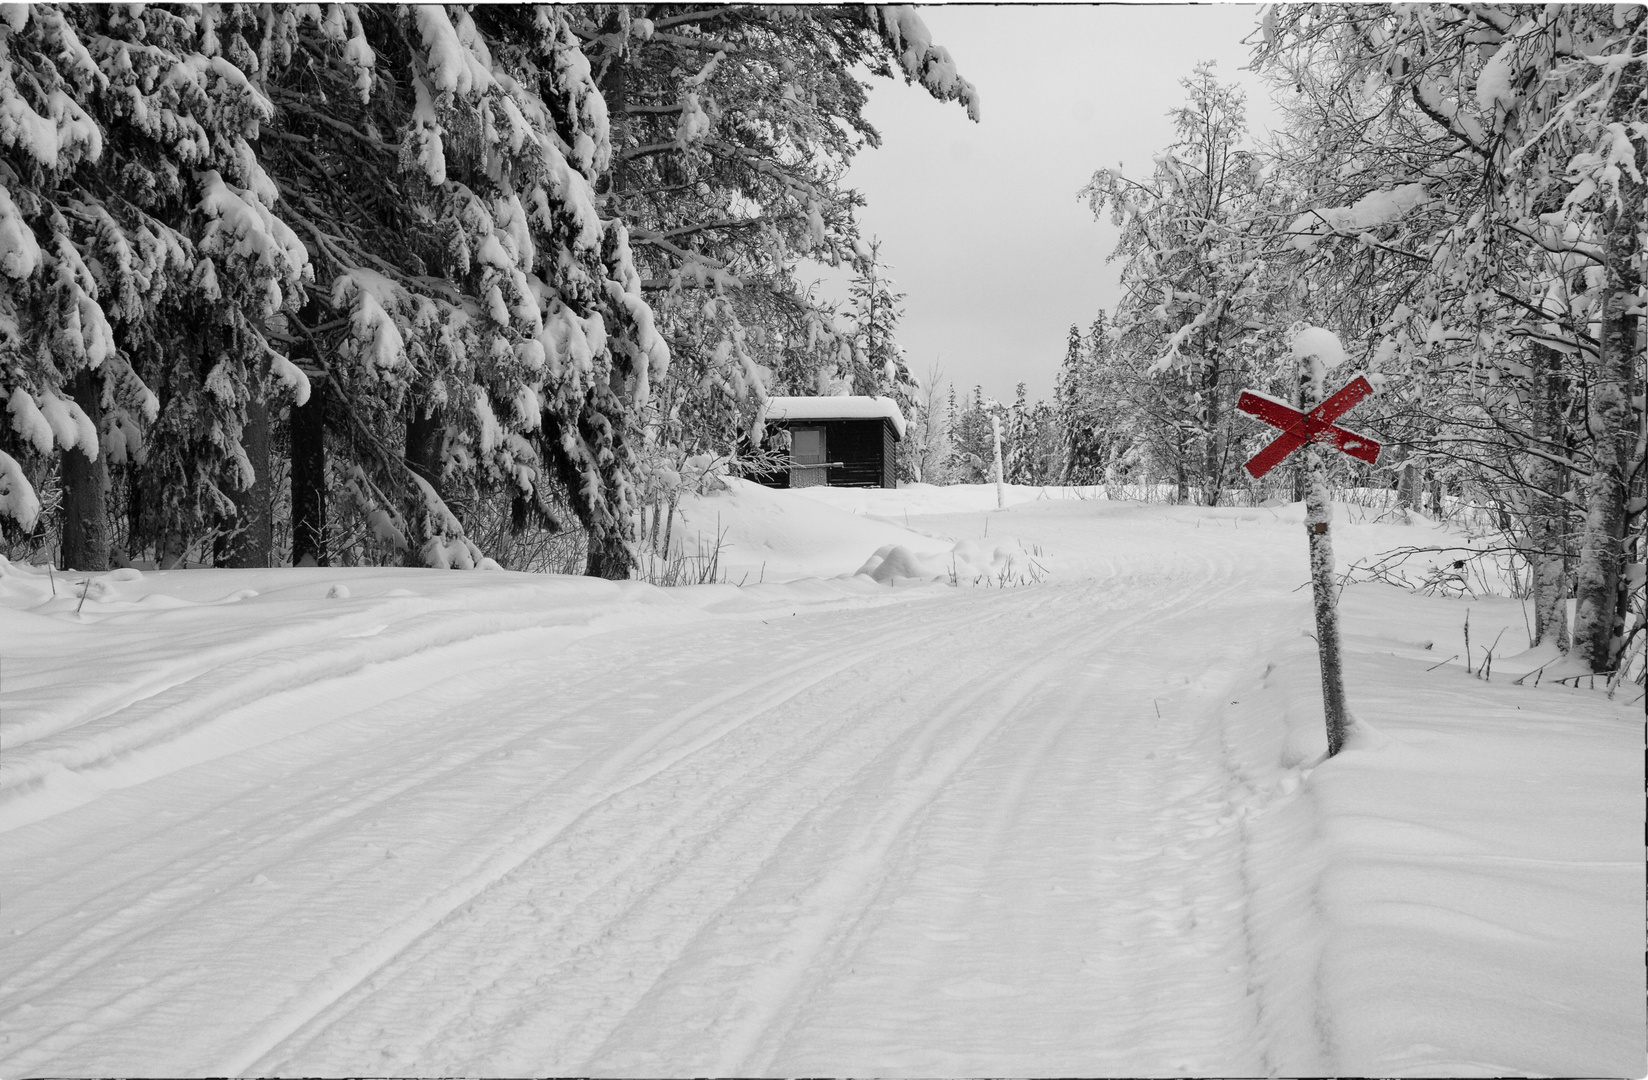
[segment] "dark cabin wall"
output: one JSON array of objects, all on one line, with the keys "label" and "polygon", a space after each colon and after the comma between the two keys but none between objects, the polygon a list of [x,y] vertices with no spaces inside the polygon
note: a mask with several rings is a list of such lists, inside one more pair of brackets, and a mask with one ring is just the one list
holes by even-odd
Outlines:
[{"label": "dark cabin wall", "polygon": [[[829,470],[828,485],[838,487],[895,487],[896,483],[894,467],[896,436],[890,422],[880,418],[867,419],[795,421],[805,426],[821,426],[825,429],[826,447],[829,461],[843,463],[843,468]],[[788,470],[773,473],[749,474],[749,478],[769,487],[786,488],[790,486]]]},{"label": "dark cabin wall", "polygon": [[842,487],[881,487],[883,478],[881,429],[886,425],[877,417],[872,420],[824,421],[827,454],[830,461],[844,463],[844,468],[829,470],[829,486]]}]

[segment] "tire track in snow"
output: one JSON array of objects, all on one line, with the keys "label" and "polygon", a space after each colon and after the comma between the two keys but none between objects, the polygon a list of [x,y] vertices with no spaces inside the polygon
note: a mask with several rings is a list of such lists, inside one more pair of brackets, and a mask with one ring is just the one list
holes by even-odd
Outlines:
[{"label": "tire track in snow", "polygon": [[[856,896],[858,905],[843,904],[831,927],[820,922],[803,930],[794,943],[782,950],[788,957],[782,976],[751,994],[757,1004],[740,1025],[713,1071],[727,1075],[773,1072],[784,1041],[801,1018],[809,991],[828,981],[840,967],[840,957],[850,947],[848,932],[876,898],[868,887],[886,872],[890,854],[919,819],[992,737],[998,736],[1009,721],[1027,719],[1011,715],[1031,704],[1039,691],[1069,672],[1074,660],[1096,651],[1101,652],[1158,614],[1146,610],[1119,618],[1094,637],[1074,632],[1064,636],[1078,642],[1035,657],[1021,675],[992,678],[968,695],[997,690],[989,709],[998,720],[965,742],[966,752],[931,765],[912,790],[908,807],[893,820],[883,822],[877,842],[869,845],[874,858],[854,859],[836,881],[819,886],[844,901]],[[1009,822],[1044,764],[1044,757],[1073,719],[1067,712],[1033,738],[1014,763],[1012,774],[985,820],[984,855],[977,863],[977,882],[985,880],[1009,830]],[[1201,576],[1181,587],[1180,597],[1207,597],[1206,587],[1214,578],[1205,565]],[[1070,620],[1072,632],[1087,628],[1088,608]],[[850,851],[863,851],[862,839],[844,846]],[[828,913],[830,904],[819,904]]]},{"label": "tire track in snow", "polygon": [[[833,864],[824,880],[807,893],[799,906],[812,913],[796,921],[782,949],[788,958],[781,967],[746,985],[751,1007],[730,1033],[713,1072],[722,1075],[747,1075],[765,1070],[772,1053],[767,1047],[783,1037],[768,1032],[802,988],[808,972],[843,927],[859,918],[870,886],[884,870],[888,856],[913,821],[990,738],[997,734],[1010,713],[1031,699],[1046,676],[1055,673],[1066,656],[1057,654],[1034,662],[1029,670],[1007,679],[993,678],[984,686],[974,686],[934,718],[903,755],[893,770],[902,782],[891,808],[883,809],[876,820],[854,831],[844,846],[852,855]],[[966,712],[984,714],[967,725],[959,738],[935,753],[932,745]],[[979,693],[996,691],[983,703]]]},{"label": "tire track in snow", "polygon": [[[785,857],[801,844],[840,852],[842,836],[886,841],[878,861],[855,869],[849,859],[820,867],[827,877],[813,884],[825,889],[835,872],[837,907],[821,909],[835,916],[833,923],[800,925],[792,912],[773,912],[762,940],[779,946],[817,943],[810,963],[787,969],[793,977],[789,992],[764,1022],[716,1001],[703,1001],[698,1009],[663,1010],[699,1025],[744,1020],[749,1039],[724,1051],[729,1058],[738,1050],[746,1061],[774,1060],[783,1053],[798,1013],[817,990],[838,975],[869,905],[888,885],[875,879],[911,845],[940,797],[955,800],[952,791],[985,752],[1003,738],[1012,717],[996,716],[992,727],[963,707],[947,725],[936,723],[932,712],[953,698],[959,702],[996,692],[1001,703],[1011,699],[1003,665],[1052,665],[1091,649],[1114,649],[1142,617],[1129,613],[1099,625],[1110,613],[1085,607],[1079,613],[1062,610],[1074,598],[1066,593],[1028,589],[1017,593],[958,595],[952,604],[919,605],[922,611],[889,609],[875,617],[894,625],[873,644],[855,642],[828,655],[842,661],[837,668],[791,694],[776,694],[769,705],[748,696],[714,705],[650,746],[620,760],[638,739],[597,752],[563,777],[545,779],[561,790],[560,804],[573,797],[559,785],[576,777],[578,798],[605,796],[515,865],[443,915],[436,913],[427,930],[399,949],[376,949],[386,957],[375,969],[359,965],[364,950],[384,945],[383,937],[339,960],[363,972],[352,984],[339,978],[328,985],[335,994],[314,993],[274,1020],[282,1026],[295,1019],[298,1025],[287,1038],[274,1038],[265,1056],[252,1063],[261,1071],[314,1071],[316,1062],[337,1061],[352,1064],[345,1071],[372,1071],[364,1054],[374,1033],[361,1027],[379,1005],[399,1024],[383,1036],[404,1045],[421,1038],[434,1046],[454,1038],[477,1048],[476,1054],[454,1072],[571,1072],[581,1063],[604,1060],[624,1042],[611,1036],[617,1026],[632,1031],[660,1013],[658,996],[678,989],[679,976],[692,973],[692,959],[684,950],[702,937],[706,943],[729,901],[741,902],[746,885],[779,885]],[[478,955],[529,968],[535,960],[550,969],[542,945],[571,940],[595,951],[576,958],[581,967],[547,970],[546,978],[567,971],[588,980],[567,985],[568,993],[607,996],[590,1004],[591,1034],[571,1041],[584,1048],[562,1067],[477,1068],[474,1061],[502,1060],[526,1047],[533,1008],[563,1010],[569,1001],[524,1000],[513,969],[478,984],[471,1014],[444,1018],[418,1008],[419,1000],[402,996],[397,1013],[390,998],[418,980],[440,984],[431,1003],[453,998],[474,972],[447,965],[463,934],[481,932],[488,917],[510,914],[510,902],[530,894],[529,879],[558,872],[554,862],[569,851],[587,860],[609,860],[578,901],[569,900],[557,915],[562,921],[526,927],[523,939],[512,943],[507,935],[523,930],[519,922],[500,927],[477,942]],[[856,703],[869,700],[889,683],[887,659],[879,645],[895,645],[929,654],[948,643],[951,660],[932,669],[920,687],[929,694],[909,706],[913,724],[883,729],[892,717],[857,718],[849,712]],[[1229,570],[1209,563],[1175,567],[1163,574],[1146,574],[1117,590],[1116,583],[1100,583],[1078,595],[1110,604],[1190,605],[1211,599],[1209,586]],[[985,859],[990,866],[1015,833],[1011,820],[1035,791],[1045,758],[1070,720],[1066,715],[1057,729],[1037,728],[1031,741],[1022,745],[1017,771],[983,818],[983,829],[975,835],[997,853]],[[331,809],[339,830],[374,805],[401,800],[411,792],[437,792],[445,778],[465,771],[457,764],[426,774],[421,765],[409,772],[413,782],[389,796],[370,787]],[[870,808],[857,816],[835,814],[902,762],[913,786],[932,778],[930,798]],[[623,688],[603,695],[580,683],[572,692],[579,703],[570,710],[603,711],[626,697]],[[1017,641],[1010,621],[1030,610],[1056,613],[1030,640]],[[567,810],[552,799],[529,797],[509,811],[529,825],[534,811]],[[795,679],[818,673],[820,657],[803,657],[785,668]],[[603,843],[603,834],[625,821],[642,825],[618,844]],[[604,947],[649,944],[648,935],[657,935],[655,954],[600,952]],[[800,701],[812,710],[815,700],[822,715],[805,731],[796,715]],[[751,714],[718,734],[713,729],[727,719],[726,712],[748,708]],[[679,915],[684,927],[658,935],[658,919]],[[713,897],[707,889],[723,871],[738,876]],[[728,694],[756,693],[745,671]],[[1034,687],[1013,706],[1022,714],[1036,701]],[[800,746],[786,757],[781,736],[793,737]],[[203,873],[208,884],[217,879],[226,862]],[[629,979],[616,969],[627,961],[638,968]],[[295,1010],[299,1004],[316,1009],[307,1021]],[[341,1056],[324,1058],[326,1044],[341,1048]],[[864,626],[838,613],[818,618],[841,618],[847,626]],[[772,972],[784,967],[783,957],[769,957]],[[976,736],[976,744],[964,755],[957,748]],[[756,855],[778,849],[777,863]],[[429,1072],[432,1066],[421,1061],[410,1071]],[[816,775],[808,770],[825,765],[834,772]],[[84,1019],[103,1024],[103,1015],[87,1014]],[[317,978],[309,988],[318,992],[327,988]],[[120,1010],[128,1007],[132,999],[114,999]],[[259,1036],[267,1039],[279,1033],[271,1026]],[[243,1046],[242,1063],[257,1046]],[[755,983],[744,982],[737,989],[747,993]],[[617,771],[602,775],[603,761]],[[501,844],[520,834],[513,832],[499,838]],[[811,748],[830,759],[821,764]],[[427,905],[412,914],[428,917]],[[461,912],[464,907],[474,910],[474,920]],[[661,1058],[651,1057],[652,1070],[656,1071]],[[402,933],[405,924],[396,924],[391,933]],[[600,780],[602,786],[593,791],[588,784]],[[539,985],[555,990],[553,979]],[[534,936],[558,931],[560,937]],[[271,1062],[293,1062],[271,1069]],[[459,885],[476,885],[472,877]]]},{"label": "tire track in snow", "polygon": [[[644,737],[616,747],[610,747],[575,768],[568,777],[594,770],[594,775],[586,779],[584,789],[598,785],[616,771],[651,752],[705,714],[747,692],[778,687],[783,691],[797,684],[796,673],[817,663],[816,659],[807,659],[769,674],[755,684],[735,687],[693,708],[677,712],[669,723],[652,727]],[[151,930],[130,912],[124,915],[117,913],[113,921],[130,925],[100,935],[95,924],[71,939],[74,962],[63,966],[59,955],[43,957],[34,969],[52,979],[52,986],[35,986],[45,992],[73,982],[75,976],[107,960],[132,938],[141,938]],[[461,772],[464,764],[442,756],[433,772],[413,777],[410,783],[386,794],[375,788],[369,790],[364,801],[355,799],[314,821],[306,821],[285,838],[288,842],[313,838],[323,832],[327,826],[421,786],[436,782],[442,777]],[[196,901],[182,912],[168,905],[168,913],[187,916],[190,910],[209,911],[222,900],[221,889],[211,889],[212,883],[227,884],[219,869],[245,853],[242,845],[225,845],[210,849],[206,862],[192,862],[183,870],[190,880],[200,882]],[[597,710],[625,697],[631,690],[621,684],[593,697],[582,695],[569,711]],[[384,685],[374,693],[393,685],[398,675],[392,665],[364,675],[347,676],[347,682],[366,678]],[[900,634],[896,632],[855,647],[859,651],[878,649]],[[523,818],[529,817],[530,805],[510,809]],[[704,739],[700,736],[678,753],[688,753]],[[470,643],[466,647],[495,648],[497,643]],[[101,943],[86,937],[88,932],[107,939]],[[322,693],[321,689],[312,687],[296,691]],[[532,690],[522,689],[522,698],[531,698]],[[854,653],[854,645],[840,650],[843,654]],[[52,1032],[44,1030],[42,1037],[48,1039]]]},{"label": "tire track in snow", "polygon": [[[828,706],[844,704],[833,690],[821,708],[798,715],[787,709],[764,747],[727,746],[721,739],[646,779],[663,790],[651,796],[637,783],[624,803],[612,800],[549,842],[532,857],[542,875],[524,867],[511,877],[510,893],[457,929],[460,943],[429,939],[391,961],[398,972],[386,972],[383,978],[405,982],[454,947],[460,956],[444,956],[444,971],[465,971],[465,957],[481,956],[495,975],[479,983],[475,975],[454,977],[465,989],[448,984],[428,1019],[430,1035],[451,1060],[466,1060],[452,1047],[464,1037],[441,1023],[471,1026],[499,982],[537,982],[550,994],[567,985],[606,985],[612,977],[588,970],[578,950],[597,941],[608,954],[620,953],[614,938],[633,932],[647,939],[659,931],[647,921],[650,909],[676,903],[675,894],[685,894],[693,905],[751,872],[715,859],[742,859],[783,837],[769,826],[774,812],[764,804],[794,802],[821,758],[834,758],[847,769],[864,754],[861,725],[842,728]],[[328,1030],[346,1019],[355,1029],[367,1024],[378,1003],[360,996],[352,1004],[341,1002],[333,1017],[319,1016],[282,1051],[259,1060],[258,1067],[282,1069],[317,1060],[301,1045],[348,1038]],[[813,683],[818,688],[858,667],[885,666],[884,645],[896,641],[912,651],[954,631],[948,624],[921,632],[927,613],[899,614],[900,627],[852,651],[853,657]],[[564,1046],[556,1059],[499,1051],[482,1071],[504,1073],[573,1071],[582,1057]],[[514,921],[510,913],[539,902],[551,906],[551,917],[531,920],[529,927],[493,932],[490,927]],[[532,878],[569,873],[573,879],[550,900],[533,899]],[[593,1016],[563,1025],[576,1030],[571,1042],[586,1043],[612,1021]],[[568,958],[557,968],[539,945],[551,939]],[[699,925],[690,911],[668,921],[690,933]],[[496,1020],[502,1031],[529,1026],[522,1018]],[[873,697],[880,689],[854,678],[850,685]],[[766,710],[771,713],[801,696],[799,690]],[[563,998],[561,1012],[576,1011],[574,1002]],[[802,793],[803,810],[812,808],[811,797]],[[615,837],[623,841],[614,851],[605,848]]]},{"label": "tire track in snow", "polygon": [[[1015,705],[1028,701],[1045,672],[1055,672],[1069,659],[1103,643],[1086,634],[1093,609],[1067,615],[1056,630],[1041,622],[1034,638],[1023,643],[1004,641],[990,628],[973,626],[966,670],[975,674],[956,681],[942,662],[928,674],[943,686],[917,724],[874,758],[856,763],[832,791],[789,830],[790,848],[774,857],[777,864],[793,858],[797,850],[847,852],[850,870],[819,886],[832,899],[859,899],[869,891],[867,882],[925,807],[930,796],[985,743],[1000,732],[1012,708],[984,706],[993,690]],[[742,1019],[745,1039],[769,1026],[791,973],[810,966],[819,935],[831,939],[834,924],[815,920],[802,930],[790,927],[791,938],[759,944],[773,934],[745,925],[733,940],[738,954],[758,953],[787,958],[760,980],[743,980],[733,1001],[684,1006],[673,1005],[667,998],[672,982],[690,979],[694,968],[720,962],[718,936],[738,927],[712,925],[712,918],[699,918],[702,929],[681,947],[673,963],[625,1015],[608,1022],[615,1030],[589,1058],[570,1052],[552,1063],[552,1071],[647,1072],[668,1068],[728,1072],[733,1055],[715,1058]],[[771,922],[763,912],[777,912],[781,921],[797,906],[779,867],[763,865],[763,875],[779,874],[779,881],[755,884],[756,895],[738,896],[727,917],[741,914],[745,922]],[[870,804],[864,789],[895,790],[893,783],[878,783],[886,772],[907,773],[900,807],[879,806],[869,821],[849,822],[846,840],[828,834],[819,842],[804,834],[830,824],[844,813]],[[693,1046],[674,1045],[666,1058],[613,1055],[631,1036],[691,1030],[705,1033]],[[499,1061],[507,1069],[542,1069],[550,1064],[516,1056]],[[1069,603],[1050,594],[1027,591],[1018,596],[1035,599],[1035,609]],[[882,859],[867,865],[857,853],[867,845],[881,849]],[[1025,615],[1022,602],[1005,613],[1017,621]],[[1052,638],[1066,644],[1050,655],[1044,643]],[[1112,626],[1115,634],[1138,619],[1125,617]],[[845,910],[838,921],[850,924],[855,915]],[[977,663],[979,650],[991,656],[991,663]],[[809,910],[827,905],[802,903]]]},{"label": "tire track in snow", "polygon": [[[429,900],[412,916],[340,962],[338,972],[317,979],[283,1014],[267,1023],[229,1063],[230,1073],[257,1072],[281,1045],[460,908],[472,903],[539,851],[606,803],[649,780],[719,740],[753,718],[880,653],[886,646],[909,639],[909,631],[902,627],[866,641],[843,646],[767,673],[751,683],[734,686],[679,712],[641,737],[611,752],[582,782],[576,808],[560,813],[547,824],[528,828],[507,840],[474,877],[450,884]],[[736,705],[733,717],[716,722],[684,743],[643,760],[669,738],[699,719]],[[631,765],[638,766],[633,774],[619,775]]]},{"label": "tire track in snow", "polygon": [[[130,768],[137,756],[164,746],[212,724],[229,713],[278,695],[352,675],[373,665],[400,660],[435,649],[482,639],[494,639],[524,630],[556,628],[574,637],[606,630],[599,608],[562,608],[545,613],[491,612],[472,614],[443,610],[418,616],[386,634],[365,637],[345,643],[335,636],[318,646],[311,641],[241,657],[169,685],[109,712],[82,718],[61,729],[39,735],[17,747],[9,744],[0,776],[0,833],[90,801],[107,788],[84,775],[118,760]],[[165,775],[163,763],[142,778]]]},{"label": "tire track in snow", "polygon": [[[207,910],[221,900],[215,891],[208,891],[234,863],[246,861],[248,848],[263,849],[274,841],[289,849],[297,848],[383,805],[472,767],[476,760],[532,738],[527,734],[502,745],[490,743],[466,752],[442,744],[433,767],[419,767],[409,775],[386,777],[379,773],[376,785],[362,797],[342,802],[326,811],[306,816],[296,827],[286,823],[286,805],[257,825],[246,823],[236,833],[257,832],[246,844],[210,846],[203,858],[194,850],[146,871],[143,882],[145,901],[134,905],[125,900],[130,880],[109,880],[101,892],[75,892],[80,908],[96,908],[104,900],[116,904],[115,914],[84,927],[67,942],[70,960],[47,957],[38,966],[54,981],[34,983],[36,993],[45,994],[74,982],[78,976],[109,961],[133,936],[147,933],[144,924],[154,909],[164,904],[170,919],[182,919]],[[354,697],[369,696],[379,708],[407,701],[428,711],[428,701],[416,700],[431,688],[401,669],[407,664],[423,662],[410,656],[366,672],[352,672],[327,681],[350,683]],[[503,647],[494,637],[538,637],[531,628],[488,635],[489,640],[467,639],[442,648],[477,653],[470,680],[484,682],[487,668],[518,665],[519,656],[484,657]],[[292,699],[328,695],[327,687],[311,685],[276,695],[246,710],[248,725],[303,710]],[[337,715],[315,715],[312,720],[277,737],[299,735],[340,719]],[[60,878],[47,876],[32,883],[35,891],[50,891]],[[622,699],[626,691],[617,688],[596,699],[597,706]],[[33,928],[48,931],[56,924],[78,924],[71,914]],[[194,817],[208,817],[226,808],[216,804]],[[550,721],[588,707],[587,703],[559,713]],[[192,896],[188,904],[178,904],[179,895]],[[60,876],[65,878],[76,871],[71,865]],[[155,880],[163,872],[167,880]]]},{"label": "tire track in snow", "polygon": [[[686,1069],[719,1073],[820,1071],[817,1062],[775,1064],[773,1058],[815,988],[836,978],[843,954],[870,906],[890,884],[872,888],[873,879],[890,864],[903,864],[933,799],[920,805],[900,807],[905,813],[882,811],[872,822],[849,827],[849,840],[830,843],[831,850],[848,853],[827,872],[835,874],[804,895],[832,894],[840,902],[834,920],[811,918],[774,944],[751,948],[748,941],[762,936],[758,922],[764,911],[791,911],[783,880],[773,882],[763,895],[779,904],[757,904],[763,896],[739,898],[757,922],[744,927],[735,938],[741,952],[757,951],[776,958],[764,981],[745,979],[735,1000],[697,1009],[673,1004],[659,992],[628,1015],[593,1058],[558,1061],[556,1071],[638,1073]],[[1148,613],[1112,621],[1103,635],[1091,636],[1093,610],[1085,609],[1051,632],[1039,627],[1038,640],[1066,639],[1080,642],[1073,648],[1021,657],[1030,665],[1045,662],[1053,673],[1066,672],[1066,663],[1088,649],[1101,651],[1130,633]],[[1232,584],[1209,592],[1216,567],[1209,562],[1176,592],[1159,597],[1164,601],[1200,599],[1210,603],[1234,591]],[[933,787],[934,795],[946,795],[975,755],[1004,733],[1005,722],[983,736]],[[714,936],[708,929],[692,950],[684,950],[672,974],[684,978],[691,975],[695,960],[714,962]],[[865,793],[876,787],[884,768],[866,768],[842,786],[841,799],[862,805]],[[875,846],[880,858],[866,862],[855,852],[875,838],[878,825],[886,842]],[[971,680],[956,692],[963,699],[989,692]],[[645,1051],[667,1032],[671,1041],[666,1051]],[[801,903],[802,908],[830,915],[829,905]],[[1011,668],[1015,656],[997,653],[997,666]],[[982,680],[1001,689],[1011,678],[995,677]],[[1056,732],[1036,741],[1045,750],[1056,741]],[[998,802],[1010,807],[1017,801],[1010,792]],[[530,1067],[525,1060],[515,1059],[516,1068]],[[870,1072],[880,1071],[873,1064],[861,1067]],[[1000,806],[991,819],[1000,822]],[[1081,632],[1060,634],[1067,627]],[[1016,731],[1024,718],[1014,718]],[[1035,767],[1021,762],[1026,773]],[[1026,717],[1040,709],[1024,709]]]},{"label": "tire track in snow", "polygon": [[[537,954],[541,978],[503,972],[472,996],[459,995],[451,1010],[467,1014],[454,1020],[419,1012],[429,1024],[427,1038],[414,1039],[431,1044],[432,1059],[419,1056],[408,1046],[406,1060],[417,1060],[421,1071],[441,1071],[447,1062],[468,1062],[469,1071],[476,1071],[476,1061],[485,1063],[478,1071],[497,1073],[534,1072],[564,1073],[586,1071],[599,1060],[577,1051],[574,1044],[589,1044],[591,1031],[622,1025],[635,1007],[624,1002],[644,998],[685,944],[670,947],[676,951],[658,964],[659,973],[648,977],[645,972],[611,972],[614,966],[644,967],[650,960],[626,950],[625,941],[647,940],[660,933],[657,925],[638,925],[637,907],[667,907],[667,898],[659,898],[672,874],[689,875],[671,862],[676,859],[695,859],[698,848],[671,848],[669,854],[639,859],[614,868],[612,873],[563,901],[564,905],[581,913],[605,901],[606,892],[621,890],[625,881],[637,883],[638,895],[618,899],[616,910],[590,916],[581,939],[601,951],[599,956],[588,957],[571,968],[552,966],[552,958],[534,947],[536,940],[522,945],[497,935],[482,937],[473,952],[497,962],[496,950],[515,944],[523,952]],[[257,1063],[260,1068],[287,1071],[330,1061],[359,1061],[358,1055],[351,1056],[348,1029],[369,1030],[373,1011],[372,988],[362,986],[355,996],[359,1000],[329,1022],[319,1017],[308,1034],[299,1033],[279,1052]],[[607,1016],[597,1013],[580,1016],[575,1032],[561,1032],[567,1044],[553,1047],[522,1033],[534,1025],[532,1005],[481,1021],[474,1016],[485,1011],[493,991],[518,998],[536,996],[540,1002],[553,995],[557,1015],[575,1009],[593,997],[605,999]],[[1049,638],[1072,642],[1068,650],[1071,655],[1103,645],[1135,625],[1145,614],[1124,618],[1110,625],[1108,633],[1099,641],[1083,635],[1091,629],[1092,609],[1085,609],[1062,620],[1064,632],[1039,627],[1037,638],[1014,651],[1027,663],[1047,659],[1043,642]],[[981,642],[993,663],[972,666],[971,670],[983,670],[982,676],[944,687],[944,695],[965,706],[986,691],[980,687],[1000,683],[1002,666],[1011,667],[1012,656],[1002,656],[1002,644],[991,629],[971,624],[972,647],[978,648]],[[989,620],[993,624],[1022,615],[1027,604],[1039,610],[1053,604],[1056,598],[1027,590],[1023,593],[970,598],[989,602],[1010,601],[1000,614]],[[475,977],[461,965],[452,965],[450,957],[432,969],[430,977],[439,981],[442,1001],[454,998],[454,988]],[[739,777],[729,778],[711,764],[697,778],[713,786],[718,783],[732,805],[731,815],[752,803],[731,787]],[[686,908],[668,912],[672,921],[689,925],[687,938],[707,927],[716,914],[688,902]],[[434,964],[444,944],[430,939],[421,955],[410,952],[394,960],[397,967],[419,969]],[[928,737],[911,746],[909,733],[899,735],[906,766],[913,764],[938,735],[937,727],[927,724]],[[697,868],[699,884],[725,877],[742,879],[749,871],[719,862],[713,866]],[[628,838],[642,849],[650,848],[662,830],[675,827],[680,818],[669,818]],[[838,798],[860,780],[865,766],[847,761],[851,769],[834,786],[831,798]],[[402,996],[399,1005],[384,1001],[382,1019],[390,1020],[420,1006]],[[476,912],[474,923],[484,924],[509,913],[496,905]],[[537,935],[540,941],[547,927],[512,925],[502,934]],[[682,818],[697,815],[705,800],[699,799],[682,806]],[[786,776],[766,776],[765,793],[790,782]],[[708,831],[720,832],[726,815],[717,814],[703,824]],[[509,1044],[501,1048],[487,1041],[486,1023],[495,1025],[491,1035]],[[1201,590],[1201,578],[1181,587],[1186,597]],[[678,1055],[665,1059],[668,1068],[680,1069],[685,1059]],[[523,890],[522,878],[532,876],[525,870],[511,878],[517,891]],[[353,1013],[361,1013],[340,1030],[326,1031]],[[637,849],[627,847],[614,855],[621,860],[634,855]],[[767,816],[749,826],[750,831],[764,830]],[[402,970],[402,981],[417,976],[417,970]],[[969,610],[956,612],[964,619],[978,610],[968,604]],[[555,860],[562,860],[567,853],[558,846],[554,852]],[[533,1054],[527,1054],[524,1043],[538,1042]],[[702,1027],[702,1015],[688,1023]],[[657,1071],[659,1059],[651,1059],[651,1071]],[[787,831],[792,834],[804,828],[796,824]],[[729,843],[736,853],[742,852],[739,843]],[[804,813],[816,809],[816,804],[802,807]],[[334,1056],[328,1057],[325,1045],[331,1045]],[[604,824],[595,835],[611,831]],[[508,968],[510,961],[496,963],[497,967]],[[1058,658],[1047,661],[1057,669]],[[763,772],[757,765],[748,771]],[[710,1067],[706,1058],[700,1068]],[[551,857],[547,847],[542,857]],[[399,994],[411,992],[402,986]],[[450,1049],[448,1057],[437,1056]],[[962,623],[951,623],[950,631]],[[660,773],[660,784],[668,778]],[[457,1029],[443,1025],[457,1023]],[[801,815],[791,812],[791,820]]]}]

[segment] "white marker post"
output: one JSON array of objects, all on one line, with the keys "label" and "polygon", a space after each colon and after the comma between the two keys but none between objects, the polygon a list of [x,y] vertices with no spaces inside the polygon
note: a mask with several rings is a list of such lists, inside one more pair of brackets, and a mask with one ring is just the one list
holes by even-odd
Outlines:
[{"label": "white marker post", "polygon": [[[1329,530],[1332,514],[1323,447],[1314,438],[1305,445],[1305,503],[1315,627],[1318,646],[1328,750],[1330,758],[1342,749],[1348,724],[1341,658],[1341,647],[1334,578],[1334,555]],[[1301,357],[1301,407],[1308,415],[1322,404],[1324,369],[1316,357]]]},{"label": "white marker post", "polygon": [[998,509],[1004,508],[1003,467],[1002,442],[1000,422],[998,416],[992,414],[991,419],[994,441],[994,465],[995,481],[998,505]]},{"label": "white marker post", "polygon": [[1306,328],[1294,337],[1293,352],[1300,365],[1300,409],[1255,391],[1243,390],[1236,408],[1283,430],[1281,435],[1244,464],[1248,472],[1257,480],[1296,449],[1305,449],[1305,508],[1315,622],[1321,672],[1329,757],[1341,751],[1349,723],[1342,674],[1332,546],[1328,530],[1332,511],[1322,447],[1330,446],[1367,463],[1376,464],[1381,446],[1377,441],[1333,424],[1336,419],[1373,391],[1371,383],[1361,374],[1324,401],[1324,368],[1343,359],[1343,350],[1334,334],[1317,328]]}]

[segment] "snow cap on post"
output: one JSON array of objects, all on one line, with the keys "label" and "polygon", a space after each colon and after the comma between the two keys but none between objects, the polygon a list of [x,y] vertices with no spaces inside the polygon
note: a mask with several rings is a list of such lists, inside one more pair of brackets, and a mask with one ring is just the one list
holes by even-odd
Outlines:
[{"label": "snow cap on post", "polygon": [[1306,325],[1296,330],[1292,338],[1291,351],[1294,358],[1300,360],[1312,357],[1316,358],[1324,369],[1331,370],[1346,360],[1347,356],[1343,346],[1337,336],[1331,331],[1318,327]]}]

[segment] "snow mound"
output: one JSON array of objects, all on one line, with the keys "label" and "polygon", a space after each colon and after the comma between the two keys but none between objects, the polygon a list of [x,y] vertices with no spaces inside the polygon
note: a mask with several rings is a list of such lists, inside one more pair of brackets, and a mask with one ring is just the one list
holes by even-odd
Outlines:
[{"label": "snow mound", "polygon": [[239,589],[226,592],[191,589],[185,597],[158,583],[175,579],[176,575],[146,574],[130,566],[105,572],[60,571],[53,568],[13,562],[0,555],[0,609],[7,608],[71,622],[90,622],[120,614],[164,608],[198,607],[234,603],[257,596],[257,590]]},{"label": "snow mound", "polygon": [[893,523],[867,517],[806,497],[799,491],[771,489],[747,480],[728,478],[724,490],[682,497],[671,531],[670,549],[688,556],[715,549],[723,579],[734,584],[849,576],[867,552],[891,545],[900,545],[919,555],[948,553],[953,541],[929,536]]},{"label": "snow mound", "polygon": [[1013,585],[1039,582],[1047,571],[1043,560],[1012,540],[990,545],[984,541],[962,540],[946,552],[919,554],[897,544],[888,544],[878,549],[852,576],[867,576],[879,583],[891,585],[916,582],[944,581],[958,585]]}]

